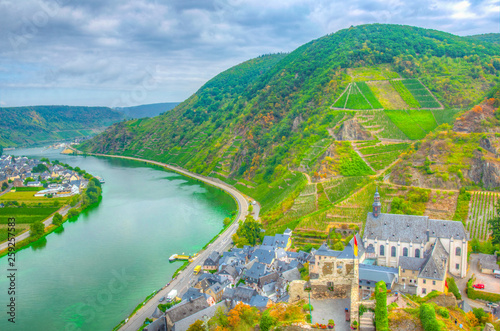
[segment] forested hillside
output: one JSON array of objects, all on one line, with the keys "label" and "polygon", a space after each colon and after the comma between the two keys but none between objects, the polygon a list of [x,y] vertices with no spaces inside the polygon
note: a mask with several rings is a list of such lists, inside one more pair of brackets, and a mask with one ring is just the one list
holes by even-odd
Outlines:
[{"label": "forested hillside", "polygon": [[[500,46],[489,42],[416,27],[374,24],[348,28],[307,43],[289,54],[268,55],[247,61],[220,74],[208,82],[197,92],[173,110],[155,118],[117,123],[101,135],[81,146],[84,151],[136,156],[178,165],[192,171],[219,178],[255,198],[262,204],[263,223],[271,233],[288,227],[295,228],[305,236],[302,245],[316,242],[310,238],[330,238],[330,230],[348,221],[350,227],[360,227],[365,216],[365,206],[373,196],[374,182],[386,179],[392,168],[418,148],[418,141],[447,125],[450,129],[458,115],[482,101],[500,82]],[[408,202],[412,195],[387,186],[387,194],[400,196]],[[404,186],[414,182],[402,182],[393,178]]]},{"label": "forested hillside", "polygon": [[86,136],[102,131],[108,126],[123,119],[123,115],[106,107],[85,107],[63,106],[32,106],[25,107],[0,108],[0,146],[9,147],[34,144]]},{"label": "forested hillside", "polygon": [[172,109],[180,103],[177,102],[172,102],[168,103],[162,103],[148,104],[129,107],[118,107],[113,109],[124,114],[127,119],[134,119],[148,117],[153,117],[157,116],[162,113],[166,112]]}]

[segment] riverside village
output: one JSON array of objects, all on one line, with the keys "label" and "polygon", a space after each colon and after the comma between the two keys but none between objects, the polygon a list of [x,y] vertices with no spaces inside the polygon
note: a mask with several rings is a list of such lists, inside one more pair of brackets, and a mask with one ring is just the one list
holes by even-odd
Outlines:
[{"label": "riverside village", "polygon": [[[279,302],[295,303],[300,302],[308,305],[311,323],[297,326],[298,329],[312,326],[341,330],[375,330],[373,321],[379,288],[383,288],[383,299],[388,307],[412,307],[412,300],[423,300],[435,303],[436,307],[456,307],[464,314],[481,305],[498,320],[500,313],[497,305],[486,300],[470,300],[459,288],[469,287],[469,292],[489,292],[500,295],[500,268],[495,255],[472,254],[468,261],[469,235],[461,222],[432,219],[427,216],[419,216],[381,213],[380,195],[376,190],[371,213],[366,214],[366,224],[362,232],[354,234],[343,250],[333,250],[325,243],[317,249],[308,252],[291,249],[293,231],[288,229],[279,235],[265,236],[261,244],[253,247],[233,248],[222,252],[214,251],[203,261],[193,260],[197,265],[189,287],[182,292],[175,289],[166,297],[160,298],[160,305],[149,319],[145,331],[177,331],[186,330],[196,322],[203,324],[219,312],[226,313],[241,303],[254,307],[262,311]],[[451,321],[457,330],[462,327],[452,313]],[[410,323],[405,329],[413,329]]]},{"label": "riverside village", "polygon": [[[65,165],[59,164],[56,162],[51,163],[35,159],[31,159],[26,157],[15,157],[8,155],[2,155],[0,158],[0,183],[1,191],[5,191],[10,188],[14,192],[17,188],[24,187],[30,187],[37,191],[34,196],[37,197],[66,197],[81,193],[81,191],[87,187],[89,181],[84,176],[85,172],[77,168],[69,168]],[[0,208],[4,207],[4,203],[0,203]]]}]

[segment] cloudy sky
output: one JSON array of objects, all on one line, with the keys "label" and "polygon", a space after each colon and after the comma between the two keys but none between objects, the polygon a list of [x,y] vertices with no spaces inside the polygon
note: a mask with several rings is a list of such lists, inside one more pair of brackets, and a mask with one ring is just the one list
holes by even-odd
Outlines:
[{"label": "cloudy sky", "polygon": [[0,0],[0,106],[16,106],[50,104],[78,105],[129,106],[148,103],[181,101],[187,98],[208,80],[225,69],[261,54],[290,51],[311,40],[353,25],[372,23],[407,24],[440,30],[460,35],[500,32],[500,0],[429,0],[409,1],[405,0],[345,1],[319,0],[21,0]]}]

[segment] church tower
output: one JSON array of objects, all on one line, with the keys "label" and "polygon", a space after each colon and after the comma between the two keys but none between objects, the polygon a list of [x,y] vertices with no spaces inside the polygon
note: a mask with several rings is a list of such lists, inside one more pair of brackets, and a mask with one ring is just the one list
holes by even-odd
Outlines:
[{"label": "church tower", "polygon": [[378,218],[379,214],[380,216],[381,209],[380,196],[378,192],[378,188],[377,187],[374,197],[373,210],[372,215],[373,213],[373,217]]}]

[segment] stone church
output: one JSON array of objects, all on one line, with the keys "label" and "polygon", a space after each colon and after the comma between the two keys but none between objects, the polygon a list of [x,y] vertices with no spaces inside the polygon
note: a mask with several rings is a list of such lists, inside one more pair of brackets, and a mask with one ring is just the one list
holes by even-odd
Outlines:
[{"label": "stone church", "polygon": [[434,290],[443,291],[446,278],[448,274],[462,278],[466,276],[467,270],[467,250],[469,237],[462,223],[454,221],[431,219],[427,216],[419,216],[381,213],[381,207],[380,196],[377,189],[374,197],[373,210],[368,213],[363,238],[364,256],[360,257],[360,264],[370,261],[379,266],[398,268],[399,272],[398,283],[407,286],[417,287],[416,294],[424,295]]}]

